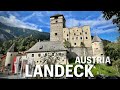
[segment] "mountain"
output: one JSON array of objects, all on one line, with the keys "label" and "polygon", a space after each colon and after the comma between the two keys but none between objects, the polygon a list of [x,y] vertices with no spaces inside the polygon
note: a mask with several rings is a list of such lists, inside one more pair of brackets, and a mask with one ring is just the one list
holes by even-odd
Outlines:
[{"label": "mountain", "polygon": [[0,30],[0,42],[1,42],[11,39],[16,38],[14,36],[5,31],[1,29]]},{"label": "mountain", "polygon": [[38,39],[43,40],[48,40],[49,38],[49,33],[45,32],[42,32],[35,30],[28,29],[15,27],[8,26],[0,22],[0,41],[8,40],[9,38],[9,40],[17,37],[23,37],[32,36]]}]

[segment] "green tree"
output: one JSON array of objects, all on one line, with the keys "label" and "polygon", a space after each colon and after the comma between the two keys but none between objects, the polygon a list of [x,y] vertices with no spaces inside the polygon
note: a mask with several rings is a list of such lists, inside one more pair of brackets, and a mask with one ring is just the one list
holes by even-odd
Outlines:
[{"label": "green tree", "polygon": [[120,73],[120,59],[118,59],[118,60],[113,62],[113,66],[116,68],[119,73]]},{"label": "green tree", "polygon": [[64,46],[68,48],[71,48],[71,43],[69,41],[65,40],[64,42]]}]

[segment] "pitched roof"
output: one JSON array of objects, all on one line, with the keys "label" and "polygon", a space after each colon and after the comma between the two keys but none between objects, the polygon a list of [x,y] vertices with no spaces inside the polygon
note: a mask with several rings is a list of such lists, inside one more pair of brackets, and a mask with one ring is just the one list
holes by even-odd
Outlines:
[{"label": "pitched roof", "polygon": [[61,14],[56,14],[54,15],[49,17],[55,17],[61,16],[65,17]]},{"label": "pitched roof", "polygon": [[101,42],[102,40],[96,35],[95,37],[94,35],[92,42]]},{"label": "pitched roof", "polygon": [[38,42],[32,47],[27,51],[25,52],[42,52],[45,51],[43,52],[52,51],[63,51],[67,50],[64,46],[62,42],[56,41],[41,41],[43,42]]},{"label": "pitched roof", "polygon": [[15,44],[15,42],[8,50],[8,52],[14,52]]}]

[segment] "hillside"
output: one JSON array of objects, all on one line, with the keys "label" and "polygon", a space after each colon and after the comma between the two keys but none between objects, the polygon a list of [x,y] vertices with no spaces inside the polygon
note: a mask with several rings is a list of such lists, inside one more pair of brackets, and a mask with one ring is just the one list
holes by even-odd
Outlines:
[{"label": "hillside", "polygon": [[0,42],[1,42],[11,39],[16,38],[14,36],[5,31],[1,29],[0,30]]},{"label": "hillside", "polygon": [[0,22],[0,34],[1,38],[0,36],[0,41],[8,40],[9,38],[9,40],[17,37],[26,37],[31,35],[36,38],[42,40],[46,39],[45,40],[47,39],[48,41],[49,37],[49,33],[45,32],[40,32],[36,30],[27,29],[15,27],[8,26]]}]

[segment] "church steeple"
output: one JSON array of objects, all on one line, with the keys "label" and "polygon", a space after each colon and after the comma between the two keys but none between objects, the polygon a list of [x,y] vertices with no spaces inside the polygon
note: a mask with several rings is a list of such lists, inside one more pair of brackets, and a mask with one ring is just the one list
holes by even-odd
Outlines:
[{"label": "church steeple", "polygon": [[8,50],[8,52],[15,52],[15,43],[13,43],[13,44]]}]

